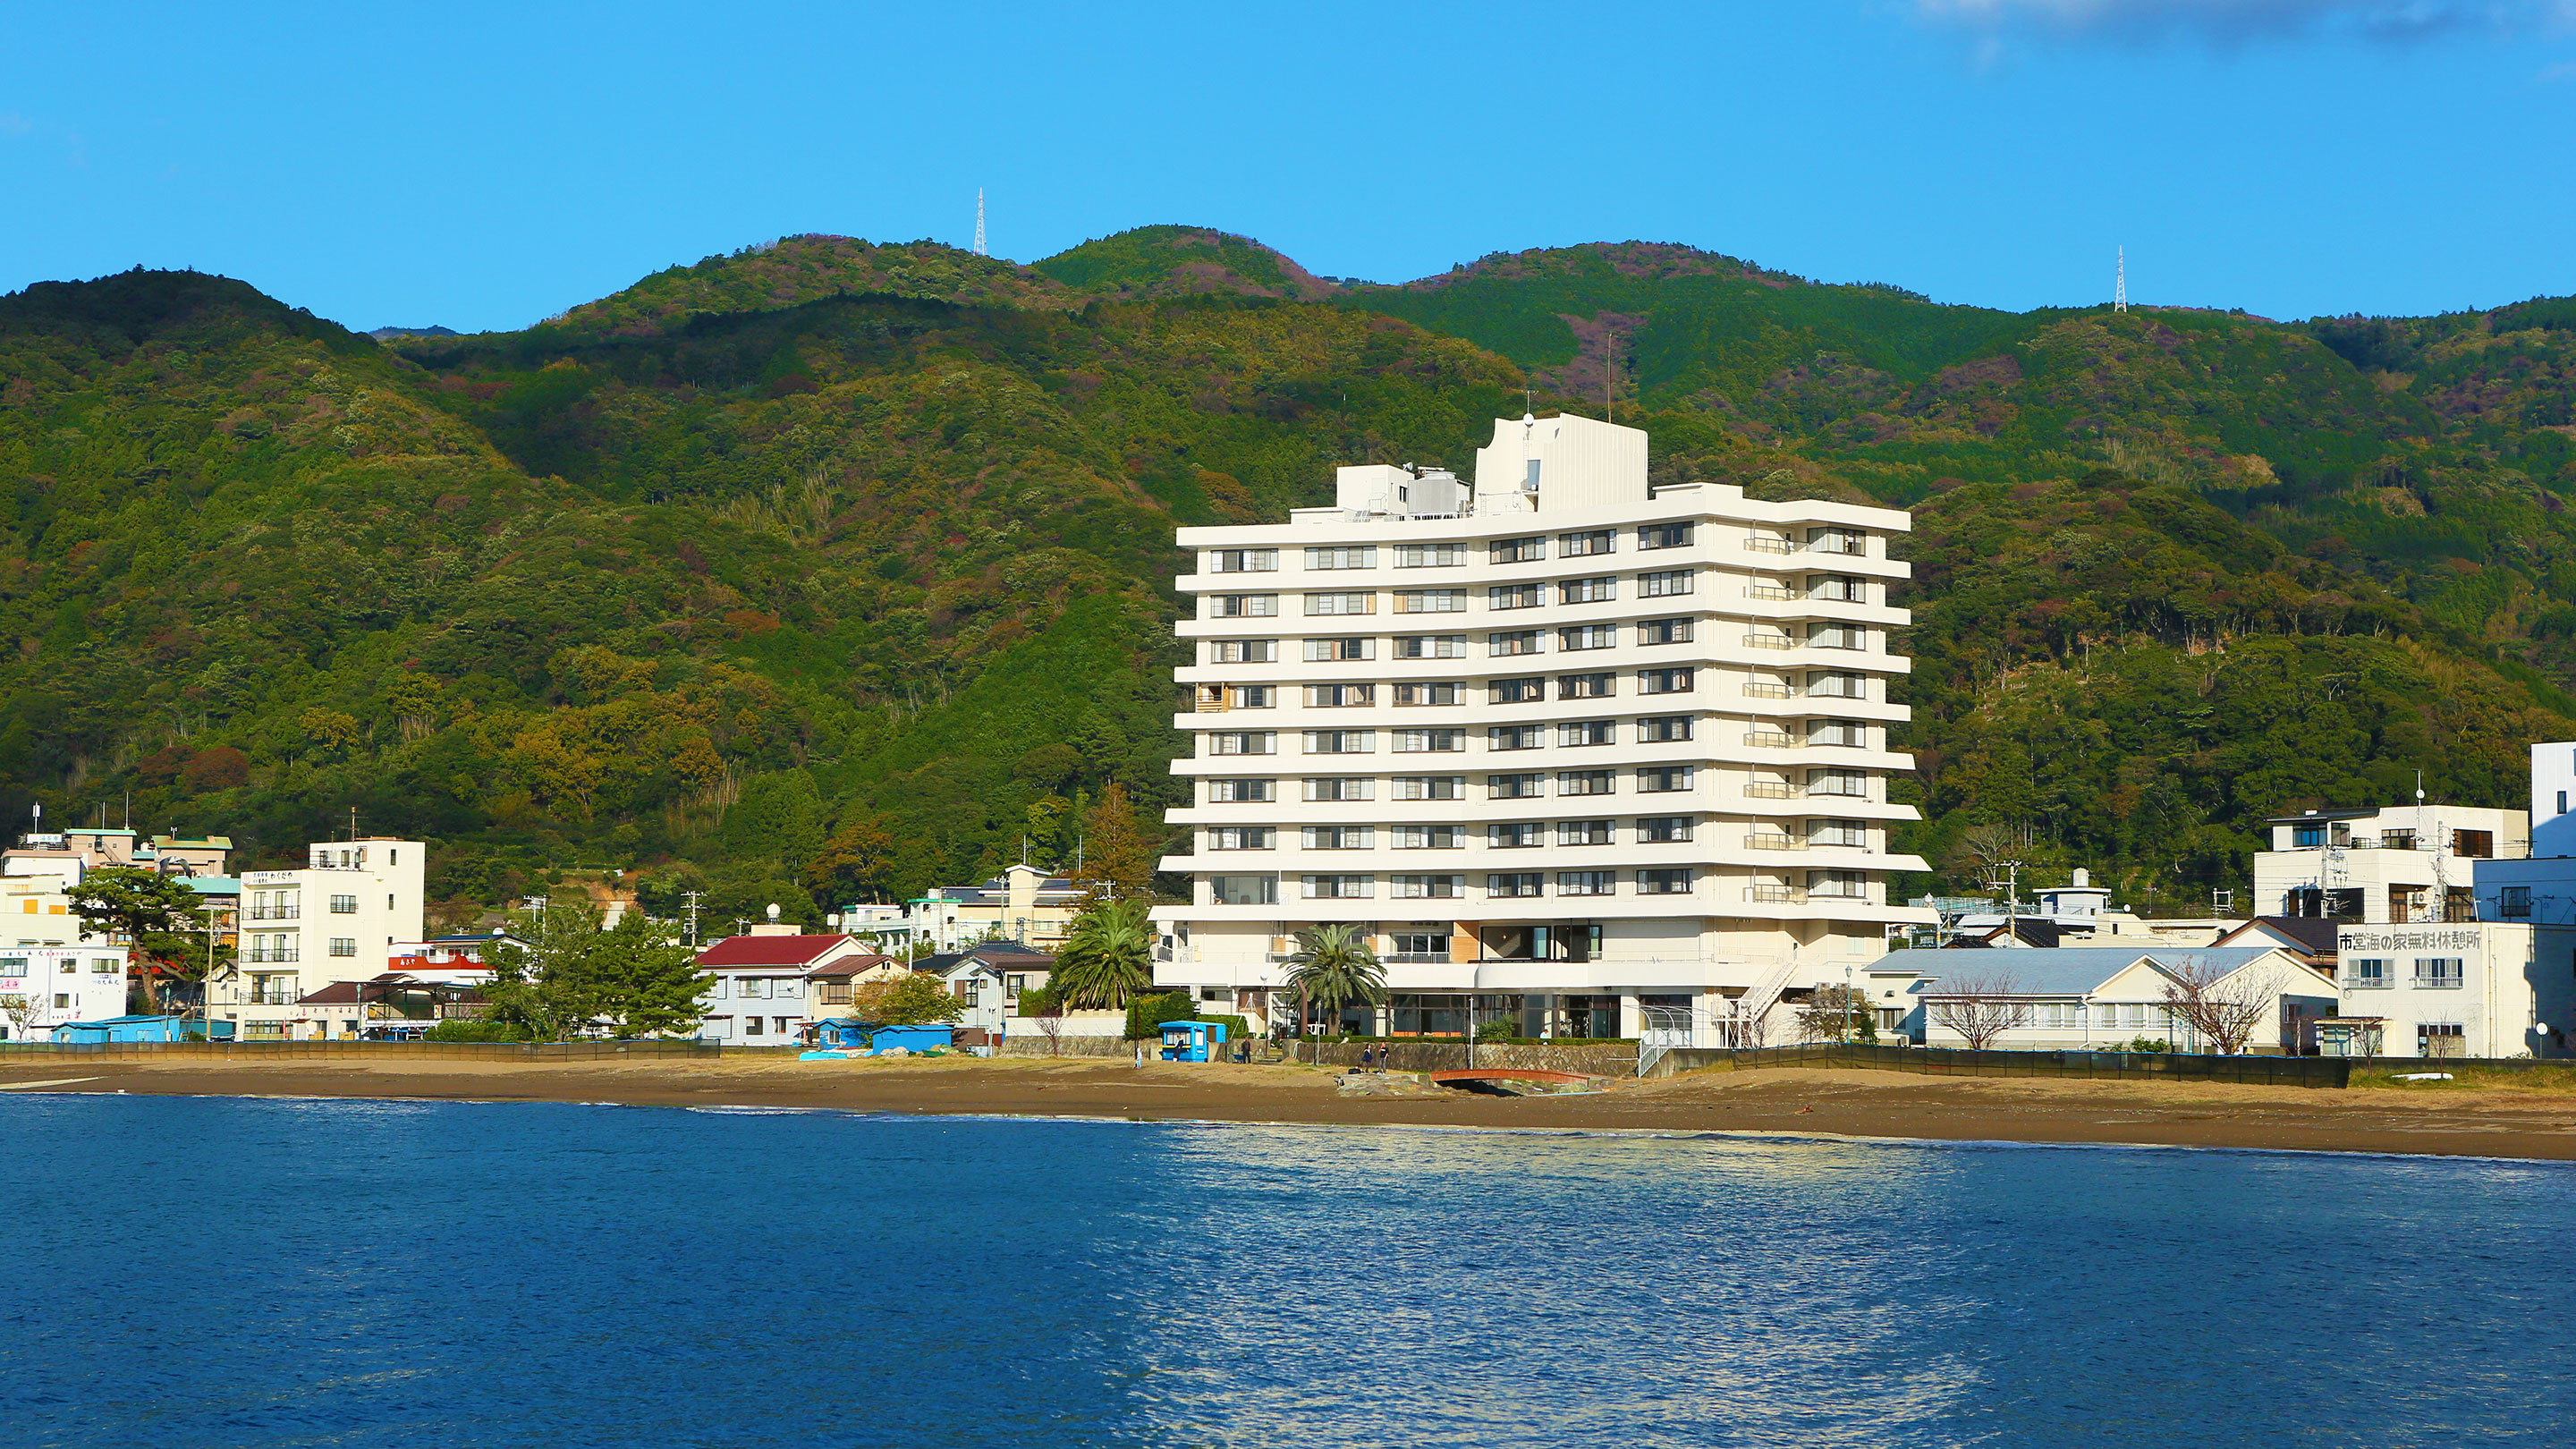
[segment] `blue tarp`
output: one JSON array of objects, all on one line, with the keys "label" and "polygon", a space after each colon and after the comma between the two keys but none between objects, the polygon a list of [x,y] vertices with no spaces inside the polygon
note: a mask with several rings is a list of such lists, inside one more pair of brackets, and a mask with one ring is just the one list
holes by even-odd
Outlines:
[{"label": "blue tarp", "polygon": [[183,1018],[176,1016],[127,1015],[90,1022],[63,1023],[53,1029],[53,1040],[60,1043],[85,1044],[180,1041],[186,1038],[189,1029]]}]

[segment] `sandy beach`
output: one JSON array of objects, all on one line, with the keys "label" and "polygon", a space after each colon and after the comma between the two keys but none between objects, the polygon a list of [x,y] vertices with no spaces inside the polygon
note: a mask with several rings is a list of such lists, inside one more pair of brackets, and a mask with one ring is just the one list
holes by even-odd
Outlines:
[{"label": "sandy beach", "polygon": [[1140,1069],[1120,1061],[963,1058],[826,1062],[725,1058],[641,1063],[421,1061],[237,1063],[200,1061],[13,1064],[0,1070],[0,1090],[814,1107],[859,1111],[1504,1128],[1817,1133],[1926,1139],[2154,1145],[2576,1159],[2576,1094],[2454,1084],[2324,1090],[2226,1085],[2003,1079],[1944,1079],[1866,1071],[1788,1069],[1698,1074],[1578,1096],[1514,1098],[1471,1096],[1394,1080],[1366,1093],[1343,1089],[1331,1072],[1308,1067],[1156,1064]]}]

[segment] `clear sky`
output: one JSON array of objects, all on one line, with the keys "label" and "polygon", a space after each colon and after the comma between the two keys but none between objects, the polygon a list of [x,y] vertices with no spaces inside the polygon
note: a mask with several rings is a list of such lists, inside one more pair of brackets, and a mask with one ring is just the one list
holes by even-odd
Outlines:
[{"label": "clear sky", "polygon": [[351,326],[519,327],[670,265],[795,231],[969,243],[976,187],[988,191],[993,252],[1027,261],[1132,225],[1186,221],[1254,235],[1321,273],[1398,281],[1493,252],[1602,239],[1682,241],[1824,280],[1894,282],[1943,300],[2016,308],[2107,299],[2115,247],[2126,246],[2132,300],[2246,308],[2268,316],[2449,311],[2576,291],[2576,0],[1637,0],[1628,4],[1086,4],[558,3],[0,3],[0,290],[148,265],[220,271]]}]

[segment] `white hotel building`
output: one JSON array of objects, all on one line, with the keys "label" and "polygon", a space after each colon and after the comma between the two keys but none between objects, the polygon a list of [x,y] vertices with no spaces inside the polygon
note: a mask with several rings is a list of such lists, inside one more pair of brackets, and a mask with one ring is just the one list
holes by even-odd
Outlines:
[{"label": "white hotel building", "polygon": [[1181,529],[1199,569],[1178,583],[1198,607],[1178,631],[1190,644],[1191,756],[1174,762],[1195,798],[1168,818],[1192,828],[1193,852],[1162,864],[1195,875],[1191,904],[1164,907],[1157,981],[1262,1016],[1299,930],[1337,921],[1365,929],[1386,967],[1392,1003],[1362,1030],[1437,1036],[1500,1017],[1530,1036],[1617,1037],[1679,1022],[1703,1045],[1742,1040],[1795,988],[1832,983],[1883,952],[1887,926],[1934,918],[1888,901],[1886,875],[1924,862],[1888,853],[1889,825],[1918,815],[1889,799],[1888,780],[1913,762],[1887,749],[1887,727],[1909,716],[1888,690],[1909,661],[1888,651],[1889,630],[1908,622],[1887,591],[1910,572],[1886,547],[1910,522],[1904,512],[1820,501],[1762,504],[1723,484],[1649,487],[1645,433],[1583,418],[1500,420],[1470,480],[1387,466],[1340,468],[1335,506],[1294,510],[1286,524]]}]

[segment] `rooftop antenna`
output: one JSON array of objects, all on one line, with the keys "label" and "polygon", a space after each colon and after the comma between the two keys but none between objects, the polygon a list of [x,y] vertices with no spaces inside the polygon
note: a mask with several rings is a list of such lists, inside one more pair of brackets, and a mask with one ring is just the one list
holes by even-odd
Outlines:
[{"label": "rooftop antenna", "polygon": [[[2117,250],[2114,312],[2124,312],[2128,310],[2125,285],[2125,250],[2123,245]],[[979,222],[979,252],[980,250],[980,220]]]},{"label": "rooftop antenna", "polygon": [[985,202],[983,189],[979,187],[977,198],[977,208],[973,247],[973,253],[978,256],[988,256],[986,237]]}]

